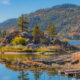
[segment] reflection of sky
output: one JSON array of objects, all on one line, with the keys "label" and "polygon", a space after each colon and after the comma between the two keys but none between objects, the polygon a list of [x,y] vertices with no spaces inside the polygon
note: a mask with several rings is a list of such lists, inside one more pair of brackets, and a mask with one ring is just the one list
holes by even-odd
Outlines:
[{"label": "reflection of sky", "polygon": [[[0,64],[0,80],[18,80],[18,77],[20,73],[18,72],[13,71],[9,69],[5,68],[5,66]],[[71,78],[69,78],[61,76],[55,75],[57,76],[52,75],[54,76],[49,76],[50,74],[45,73],[47,72],[41,72],[43,73],[39,74],[39,76],[38,80],[74,80]],[[28,78],[30,79],[28,80],[36,80],[33,72],[29,71],[24,73],[28,73],[29,75],[25,77]]]},{"label": "reflection of sky", "polygon": [[18,72],[15,72],[6,68],[5,67],[5,66],[0,64],[0,80],[17,80]]},{"label": "reflection of sky", "polygon": [[80,45],[80,41],[69,41],[70,44],[75,45]]}]

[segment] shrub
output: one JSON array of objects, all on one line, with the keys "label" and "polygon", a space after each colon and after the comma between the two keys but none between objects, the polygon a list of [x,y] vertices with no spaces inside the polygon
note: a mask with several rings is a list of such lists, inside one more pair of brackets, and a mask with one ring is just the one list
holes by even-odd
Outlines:
[{"label": "shrub", "polygon": [[13,39],[12,44],[15,45],[25,45],[26,43],[26,38],[18,37],[17,37]]},{"label": "shrub", "polygon": [[45,39],[40,38],[40,43],[43,44],[48,44],[48,40],[43,40]]},{"label": "shrub", "polygon": [[68,39],[64,38],[63,40],[62,38],[62,42],[68,42]]}]

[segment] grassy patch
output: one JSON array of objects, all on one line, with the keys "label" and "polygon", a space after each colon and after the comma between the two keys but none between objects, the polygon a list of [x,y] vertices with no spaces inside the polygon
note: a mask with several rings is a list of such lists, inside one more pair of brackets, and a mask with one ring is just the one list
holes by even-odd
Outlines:
[{"label": "grassy patch", "polygon": [[35,48],[31,49],[33,48],[28,48],[24,46],[19,46],[21,47],[15,46],[6,46],[1,48],[0,47],[0,51],[11,52],[34,52],[32,51],[37,52],[53,52],[57,50],[55,46],[45,47],[47,46],[43,47]]},{"label": "grassy patch", "polygon": [[54,46],[50,46],[52,47],[44,47],[36,48],[36,52],[52,52],[56,51],[56,47]]},{"label": "grassy patch", "polygon": [[11,52],[25,52],[32,51],[32,48],[27,48],[24,46],[17,47],[15,46],[8,46],[0,48],[0,51]]}]

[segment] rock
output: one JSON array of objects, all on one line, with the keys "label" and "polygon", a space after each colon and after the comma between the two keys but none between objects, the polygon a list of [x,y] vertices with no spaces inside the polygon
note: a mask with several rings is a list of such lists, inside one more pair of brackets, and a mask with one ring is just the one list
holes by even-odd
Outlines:
[{"label": "rock", "polygon": [[57,39],[52,43],[55,45],[61,45],[63,43],[58,39]]},{"label": "rock", "polygon": [[63,42],[57,39],[56,39],[53,44],[56,45],[62,46],[61,47],[62,49],[69,50],[78,50],[78,48],[72,45],[67,42]]},{"label": "rock", "polygon": [[1,44],[8,45],[6,44],[10,44],[13,39],[18,35],[19,35],[19,31],[15,31],[11,33],[6,35],[6,36],[1,42]]},{"label": "rock", "polygon": [[31,38],[32,40],[33,37],[31,32],[23,32],[19,35],[21,35],[21,37],[27,38]]},{"label": "rock", "polygon": [[32,40],[28,38],[27,40],[26,38],[26,44],[28,44],[32,43]]},{"label": "rock", "polygon": [[19,36],[22,37],[27,38],[26,43],[31,43],[31,42],[33,38],[31,32],[24,32],[20,33],[19,31],[14,31],[14,32],[7,34],[5,38],[1,41],[0,42],[1,44],[5,46],[5,45],[9,45],[14,38]]},{"label": "rock", "polygon": [[37,48],[43,46],[41,47],[45,46],[42,44],[36,44],[30,43],[32,44],[29,44],[25,47],[32,48]]}]

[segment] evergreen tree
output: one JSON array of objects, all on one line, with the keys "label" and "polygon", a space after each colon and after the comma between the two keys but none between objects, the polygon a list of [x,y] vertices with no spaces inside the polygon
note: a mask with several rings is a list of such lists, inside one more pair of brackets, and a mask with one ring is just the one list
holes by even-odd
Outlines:
[{"label": "evergreen tree", "polygon": [[1,35],[0,36],[3,38],[6,36],[7,32],[6,30],[2,30],[0,33]]},{"label": "evergreen tree", "polygon": [[29,24],[28,20],[24,17],[24,15],[21,16],[21,18],[20,16],[17,24],[22,32],[27,31],[28,27],[27,28],[27,24]]},{"label": "evergreen tree", "polygon": [[37,23],[34,27],[32,34],[34,38],[34,42],[37,43],[41,42],[40,41],[40,37],[41,39],[44,35],[44,32],[41,30],[39,25]]},{"label": "evergreen tree", "polygon": [[54,36],[55,38],[57,34],[56,32],[56,28],[53,24],[49,24],[47,28],[48,35],[50,38],[50,40],[53,40]]},{"label": "evergreen tree", "polygon": [[2,38],[2,34],[0,30],[0,38]]}]

